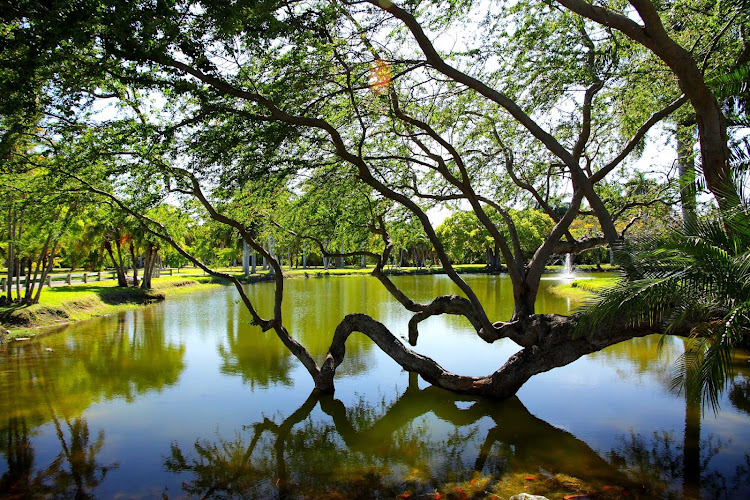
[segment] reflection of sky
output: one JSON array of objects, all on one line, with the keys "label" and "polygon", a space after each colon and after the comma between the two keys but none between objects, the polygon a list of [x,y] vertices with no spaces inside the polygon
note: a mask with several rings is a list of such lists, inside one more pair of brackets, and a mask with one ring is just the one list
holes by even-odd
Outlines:
[{"label": "reflection of sky", "polygon": [[[189,451],[197,439],[231,438],[244,427],[268,417],[279,422],[295,411],[307,398],[314,384],[298,362],[274,364],[293,385],[271,382],[253,388],[240,376],[223,372],[219,345],[232,357],[227,331],[241,335],[265,335],[249,324],[249,316],[230,287],[177,296],[164,303],[122,315],[125,331],[132,337],[160,328],[166,345],[183,347],[183,366],[176,383],[137,394],[132,402],[116,397],[108,401],[94,396],[84,413],[93,436],[103,428],[106,440],[98,463],[119,463],[96,492],[106,498],[122,491],[150,497],[168,487],[170,496],[180,492],[181,477],[161,471],[172,442]],[[669,342],[660,357],[656,353],[657,340],[651,337],[624,343],[533,378],[519,391],[519,398],[531,414],[574,435],[602,454],[611,450],[632,430],[647,437],[658,431],[672,432],[681,443],[685,414],[684,401],[667,392],[670,364],[683,349],[680,340]],[[288,328],[321,361],[337,323],[347,313],[364,311],[386,324],[397,336],[405,335],[408,316],[373,277],[287,279],[283,314]],[[518,347],[508,340],[489,345],[478,339],[465,319],[442,315],[423,322],[417,351],[434,358],[449,371],[470,375],[486,375],[499,368]],[[361,334],[354,334],[347,344],[347,356],[337,376],[336,397],[349,409],[361,402],[377,407],[404,394],[409,376]],[[718,416],[709,413],[702,422],[702,438],[720,439],[725,448],[709,463],[731,475],[750,444],[750,416],[735,411],[726,399]],[[495,422],[486,417],[458,429],[429,411],[411,425],[424,424],[433,447],[457,432],[467,440],[459,460],[468,466],[476,457],[477,448]],[[511,312],[506,301],[511,289],[506,277],[476,275],[465,277],[487,305],[491,319],[502,319]],[[393,279],[414,300],[426,301],[437,295],[457,292],[446,276],[400,276]],[[62,354],[86,345],[77,332],[113,328],[113,317],[70,328],[43,341]],[[60,450],[52,424],[39,427],[34,442],[37,464],[49,463]],[[266,283],[247,287],[263,314],[270,312],[271,300],[259,293],[270,293],[273,285]],[[540,293],[541,312],[562,312],[566,304],[545,291],[550,280]],[[277,338],[258,343],[282,356],[289,356]],[[448,458],[437,454],[432,467],[452,467]],[[330,419],[316,407],[310,418],[316,421]],[[253,342],[236,344],[251,349]]]}]

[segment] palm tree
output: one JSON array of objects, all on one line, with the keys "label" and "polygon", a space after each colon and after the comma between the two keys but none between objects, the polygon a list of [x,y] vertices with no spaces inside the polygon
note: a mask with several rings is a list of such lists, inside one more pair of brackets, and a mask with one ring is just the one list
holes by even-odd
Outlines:
[{"label": "palm tree", "polygon": [[649,327],[661,332],[689,336],[691,340],[676,367],[672,388],[685,391],[688,399],[699,399],[717,409],[719,396],[732,378],[732,350],[750,344],[750,202],[741,200],[731,213],[723,213],[718,217],[696,222],[693,227],[673,229],[666,237],[652,237],[628,248],[634,265],[617,285],[602,292],[579,316],[579,330],[583,332],[595,326],[627,322],[634,327]]}]

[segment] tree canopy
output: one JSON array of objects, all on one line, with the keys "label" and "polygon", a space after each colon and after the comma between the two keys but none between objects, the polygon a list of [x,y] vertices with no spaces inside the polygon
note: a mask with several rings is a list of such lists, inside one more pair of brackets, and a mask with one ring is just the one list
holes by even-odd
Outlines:
[{"label": "tree canopy", "polygon": [[[485,2],[384,1],[346,2],[271,0],[234,2],[81,0],[72,2],[14,2],[3,15],[0,85],[9,97],[2,106],[4,159],[15,158],[26,136],[40,142],[33,152],[53,161],[60,177],[127,214],[147,241],[163,241],[182,257],[217,275],[185,237],[184,226],[163,204],[193,206],[193,220],[212,221],[214,234],[240,238],[271,264],[276,282],[274,317],[262,318],[236,278],[230,277],[258,326],[273,331],[307,369],[319,390],[331,391],[349,332],[362,331],[402,366],[438,386],[455,391],[505,397],[513,394],[529,377],[625,339],[659,329],[658,325],[640,323],[593,329],[588,336],[573,336],[576,319],[536,314],[535,301],[544,267],[553,256],[610,245],[626,271],[634,264],[621,249],[628,229],[649,209],[672,203],[679,187],[674,174],[655,180],[637,176],[635,163],[649,131],[682,107],[690,107],[698,124],[698,146],[705,185],[723,210],[731,210],[740,199],[731,169],[726,101],[717,99],[711,79],[747,63],[747,7],[744,3],[631,1],[590,4],[583,0],[527,1],[501,5]],[[409,344],[417,345],[419,322],[435,314],[464,316],[486,342],[511,339],[523,348],[494,374],[478,378],[449,374],[438,363],[407,348],[377,320],[361,314],[341,318],[326,358],[320,364],[284,325],[281,306],[284,294],[281,251],[308,243],[327,259],[365,257],[376,263],[373,273],[412,316]],[[499,255],[513,283],[515,307],[511,318],[489,318],[475,293],[454,269],[451,259],[484,246],[496,261]],[[416,263],[433,257],[463,293],[419,304],[404,295],[383,270],[395,252],[409,252]],[[430,218],[438,209],[470,211],[447,222],[471,230],[459,238],[456,226],[437,231]],[[593,218],[595,230],[583,237],[572,230],[583,217]],[[696,22],[680,23],[687,10]],[[632,190],[615,188],[635,179]],[[693,35],[695,25],[707,36]]]}]

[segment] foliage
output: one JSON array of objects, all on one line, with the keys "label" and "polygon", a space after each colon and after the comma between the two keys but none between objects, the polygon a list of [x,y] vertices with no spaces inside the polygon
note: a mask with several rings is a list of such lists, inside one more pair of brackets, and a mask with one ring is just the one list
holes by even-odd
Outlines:
[{"label": "foliage", "polygon": [[486,228],[482,225],[474,213],[470,211],[461,211],[453,214],[444,220],[442,224],[436,228],[436,232],[445,246],[452,261],[456,263],[471,263],[480,262],[485,259],[487,247],[494,246]]},{"label": "foliage", "polygon": [[579,330],[585,331],[596,325],[602,328],[624,321],[637,328],[663,328],[667,333],[686,334],[693,339],[676,369],[674,387],[687,391],[690,399],[701,398],[716,409],[719,395],[731,380],[733,349],[747,345],[750,335],[750,222],[750,213],[746,204],[724,217],[704,220],[688,230],[674,228],[666,239],[650,238],[631,251],[638,275],[628,276],[617,285],[606,290],[579,318]]},{"label": "foliage", "polygon": [[[697,49],[709,63],[717,47],[733,62],[741,56],[739,44],[724,42],[746,27],[737,6],[693,0],[662,5],[643,2],[653,13],[636,26],[627,4],[612,3],[580,12],[580,0],[526,0],[500,6],[474,2],[311,2],[299,0],[130,2],[119,0],[89,0],[47,5],[21,0],[1,15],[0,90],[11,97],[0,109],[4,126],[3,149],[17,158],[22,134],[38,136],[34,151],[54,163],[57,172],[78,182],[57,188],[92,193],[93,203],[107,202],[123,211],[100,223],[103,242],[124,287],[128,259],[135,268],[139,252],[152,256],[157,237],[171,243],[178,255],[200,266],[227,264],[239,257],[241,239],[279,270],[282,259],[307,251],[306,241],[324,258],[356,258],[365,253],[380,264],[375,273],[390,293],[415,316],[411,327],[433,314],[463,314],[483,338],[510,337],[529,348],[536,341],[489,317],[469,284],[456,273],[451,260],[479,260],[485,251],[494,268],[501,254],[513,284],[513,321],[532,318],[544,266],[557,255],[577,253],[606,244],[619,250],[626,218],[637,216],[641,207],[669,202],[660,192],[672,187],[629,172],[629,160],[643,151],[645,134],[689,100],[702,126],[700,130],[706,183],[723,206],[728,148],[724,114],[706,83],[706,62],[701,69],[687,51]],[[412,301],[381,273],[384,263],[405,257],[419,266],[429,260],[440,263],[465,297],[438,297],[433,306]],[[321,385],[323,368],[283,325],[283,277],[277,272],[274,317],[262,319],[238,281],[234,284],[256,323],[274,331]],[[429,209],[471,209],[437,233],[430,223]],[[443,34],[461,31],[472,34],[461,47],[448,49]],[[70,262],[84,260],[87,248],[65,248]],[[373,86],[372,71],[390,79]],[[551,342],[536,346],[561,353]],[[660,33],[660,44],[649,40],[650,33]],[[429,361],[409,355],[409,362]]]},{"label": "foliage", "polygon": [[[458,211],[447,218],[436,229],[437,234],[443,242],[453,262],[458,263],[469,263],[486,262],[487,252],[493,253],[495,244],[487,229],[479,220],[473,211]],[[511,209],[509,214],[517,232],[521,247],[527,258],[531,258],[534,252],[542,243],[554,224],[551,218],[538,210],[532,209],[517,210]],[[508,237],[508,229],[501,217],[494,211],[491,216],[501,229],[502,233]]]}]

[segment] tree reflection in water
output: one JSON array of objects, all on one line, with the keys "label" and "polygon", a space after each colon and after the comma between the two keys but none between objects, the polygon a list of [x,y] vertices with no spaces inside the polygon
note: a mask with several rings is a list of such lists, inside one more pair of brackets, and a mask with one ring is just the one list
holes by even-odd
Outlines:
[{"label": "tree reflection in water", "polygon": [[[650,486],[649,495],[671,498],[737,498],[750,489],[750,455],[744,454],[744,464],[737,466],[733,476],[729,477],[709,467],[710,462],[728,444],[712,435],[700,439],[701,419],[700,401],[690,401],[686,396],[685,409],[685,429],[682,443],[678,442],[672,432],[655,432],[650,437],[633,432],[619,438],[621,444],[608,454],[608,460],[637,482]],[[728,390],[730,404],[742,412],[750,414],[750,376],[745,364],[738,362],[735,366],[735,379]]]},{"label": "tree reflection in water", "polygon": [[[0,479],[0,498],[24,498],[57,497],[82,499],[95,497],[94,491],[104,480],[108,472],[118,467],[117,463],[102,465],[96,460],[104,445],[104,430],[91,436],[87,419],[81,416],[87,407],[103,398],[121,398],[132,402],[137,395],[150,391],[158,391],[176,382],[184,367],[184,347],[168,343],[162,326],[157,322],[152,322],[153,328],[129,327],[122,318],[104,320],[113,328],[93,330],[90,336],[75,337],[64,343],[60,337],[55,351],[49,352],[36,342],[7,349],[2,354],[3,369],[0,375],[3,399],[0,403],[0,450],[7,463],[7,469]],[[52,424],[59,452],[48,464],[40,464],[34,449],[34,437],[45,424]],[[85,332],[90,326],[85,325],[80,328]]]},{"label": "tree reflection in water", "polygon": [[[678,442],[673,434],[668,432],[655,432],[650,437],[634,432],[619,437],[620,445],[608,453],[608,459],[632,479],[647,487],[645,493],[652,496],[674,498],[736,498],[739,491],[747,492],[750,487],[750,455],[745,454],[745,465],[738,466],[733,477],[729,477],[709,468],[709,462],[727,445],[712,434],[701,440],[702,404],[695,392],[688,390],[681,394],[685,403],[684,430],[682,442]],[[673,373],[667,369],[685,349],[686,338],[671,337],[662,345],[661,336],[653,335],[616,345],[593,355],[595,357],[611,357],[632,364],[636,375],[647,375],[671,391]],[[727,391],[729,403],[742,412],[750,414],[750,373],[747,353],[736,350],[733,366],[735,377]],[[695,395],[689,399],[688,394]]]},{"label": "tree reflection in water", "polygon": [[739,410],[749,415],[750,415],[750,379],[745,379],[743,380],[734,382],[729,392],[729,399],[733,406]]},{"label": "tree reflection in water", "polygon": [[[394,402],[379,409],[360,403],[349,409],[331,396],[311,394],[301,407],[280,423],[267,419],[247,426],[232,439],[196,440],[192,453],[185,453],[176,442],[172,444],[170,457],[165,460],[166,470],[187,476],[182,486],[185,494],[207,498],[334,497],[352,498],[393,497],[407,491],[426,493],[441,489],[447,484],[490,476],[496,482],[504,475],[524,471],[551,476],[558,474],[584,479],[598,489],[612,484],[632,486],[627,477],[574,436],[531,415],[517,398],[495,402],[451,394],[433,387],[418,389],[415,379],[405,393]],[[419,419],[429,413],[454,427],[444,440],[431,441]],[[484,436],[477,436],[480,421],[488,417],[494,425]],[[310,415],[318,406],[330,419],[316,419]],[[469,450],[467,440],[478,439],[479,447]]]},{"label": "tree reflection in water", "polygon": [[621,445],[607,455],[613,465],[624,471],[634,480],[650,487],[644,492],[652,496],[662,498],[740,498],[750,485],[750,456],[746,453],[744,457],[745,463],[736,467],[735,473],[731,478],[709,467],[709,462],[724,448],[724,443],[712,436],[701,441],[698,457],[698,471],[692,476],[693,470],[685,467],[685,462],[693,460],[693,450],[686,450],[669,432],[656,432],[649,437],[631,432],[628,436],[621,436]]},{"label": "tree reflection in water", "polygon": [[[658,432],[649,437],[634,433],[620,438],[621,444],[603,457],[574,436],[533,416],[516,397],[503,403],[454,395],[433,387],[418,389],[415,379],[399,399],[379,408],[361,402],[349,408],[335,398],[314,393],[293,413],[280,423],[268,419],[246,426],[231,439],[197,439],[191,452],[186,453],[174,442],[165,464],[166,470],[184,476],[183,489],[185,494],[206,498],[373,498],[393,498],[406,492],[428,495],[437,491],[462,491],[446,498],[463,498],[464,489],[447,490],[446,485],[467,484],[474,478],[484,478],[482,498],[501,492],[502,482],[519,475],[536,474],[535,487],[543,478],[568,478],[557,495],[589,493],[601,498],[619,497],[626,490],[641,498],[733,497],[747,489],[750,472],[750,457],[745,457],[746,466],[739,466],[732,478],[710,469],[709,464],[725,444],[711,436],[686,450],[686,441],[679,442],[671,433]],[[444,439],[433,439],[421,418],[429,414],[453,426]],[[687,464],[698,455],[697,478],[685,476],[693,473]],[[480,420],[491,419],[491,429],[480,432]],[[524,488],[523,480],[514,484],[516,494]],[[328,418],[312,415],[318,406]]]},{"label": "tree reflection in water", "polygon": [[2,452],[6,457],[8,469],[0,479],[0,493],[3,498],[12,499],[50,497],[84,499],[95,498],[92,492],[105,478],[108,472],[117,468],[119,464],[101,465],[96,460],[104,444],[104,431],[99,431],[94,440],[90,434],[87,421],[83,418],[68,420],[54,416],[54,422],[61,452],[45,467],[37,468],[35,462],[35,454],[30,438],[29,426],[24,417],[11,417],[2,435]]}]

